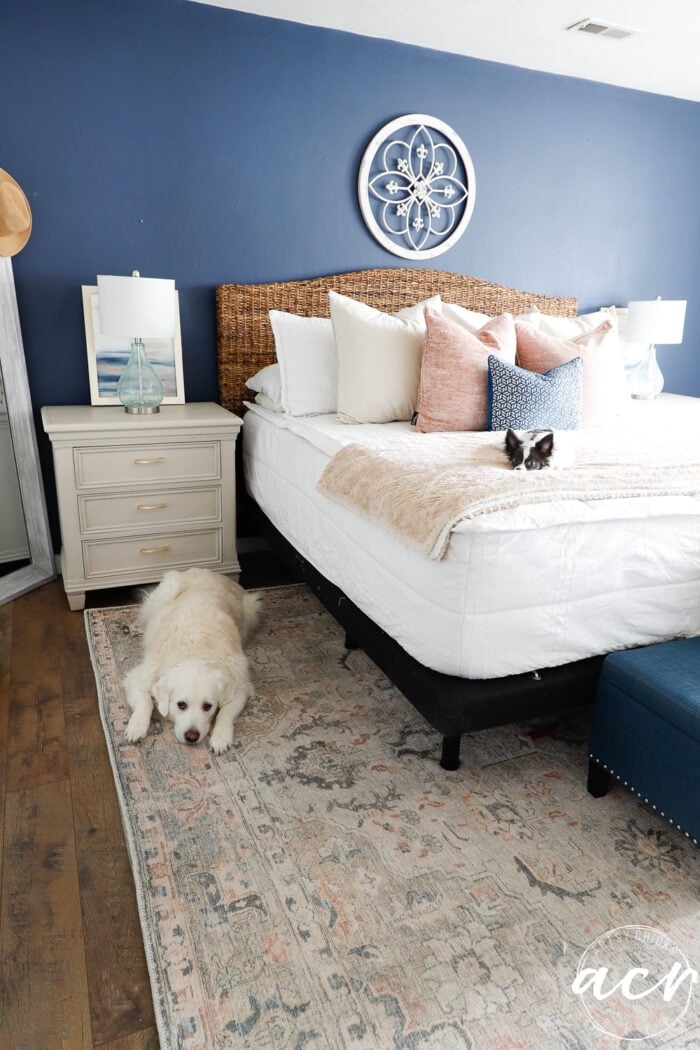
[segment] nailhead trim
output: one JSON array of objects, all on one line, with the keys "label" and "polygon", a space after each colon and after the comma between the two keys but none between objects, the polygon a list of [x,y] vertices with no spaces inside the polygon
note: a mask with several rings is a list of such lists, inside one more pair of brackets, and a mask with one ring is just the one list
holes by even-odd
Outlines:
[{"label": "nailhead trim", "polygon": [[[599,766],[602,765],[603,769],[607,770],[610,774],[615,776],[619,783],[621,779],[620,774],[615,774],[611,767],[608,771],[608,766],[599,761],[591,751],[589,758],[596,762]],[[659,812],[660,816],[668,820],[671,825],[674,826],[674,822],[673,818],[666,818],[664,811],[658,811],[656,805],[652,803],[651,806],[652,810]],[[632,793],[637,795],[641,800],[642,796],[632,785],[628,785],[628,781],[624,781],[624,786],[629,788]],[[676,823],[675,827],[680,831],[690,840],[690,836],[689,832],[685,831],[680,825]],[[698,843],[697,837],[691,840],[696,847]],[[643,800],[649,806],[649,799],[645,797]]]}]

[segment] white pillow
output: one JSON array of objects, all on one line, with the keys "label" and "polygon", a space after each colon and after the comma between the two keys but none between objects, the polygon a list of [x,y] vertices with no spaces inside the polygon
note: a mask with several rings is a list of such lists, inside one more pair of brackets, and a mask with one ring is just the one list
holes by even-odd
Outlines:
[{"label": "white pillow", "polygon": [[256,393],[254,400],[255,404],[271,412],[278,413],[282,412],[281,406],[263,393]]},{"label": "white pillow", "polygon": [[448,319],[460,325],[472,334],[477,332],[493,318],[489,315],[467,309],[457,304],[443,303],[442,304],[442,314]]},{"label": "white pillow", "polygon": [[337,402],[338,366],[332,322],[327,318],[303,317],[271,309],[269,315],[274,335],[276,352],[280,368],[282,410],[292,415],[297,416],[336,412]]},{"label": "white pillow", "polygon": [[560,338],[569,339],[593,330],[606,320],[610,320],[616,326],[616,320],[607,307],[588,314],[582,314],[575,317],[562,317],[541,313],[537,307],[533,305],[523,314],[518,316],[516,320],[533,324],[537,329],[545,334]]},{"label": "white pillow", "polygon": [[430,305],[439,310],[441,303],[439,295],[391,315],[330,290],[329,301],[338,354],[338,392],[337,409],[339,421],[347,423],[373,422],[378,423],[410,419],[415,409],[420,372],[421,355],[425,332],[424,306]]},{"label": "white pillow", "polygon": [[[273,411],[282,412],[280,366],[276,363],[265,367],[254,376],[246,381],[246,386],[258,395],[262,395],[274,406]],[[265,403],[262,407],[269,407]]]}]

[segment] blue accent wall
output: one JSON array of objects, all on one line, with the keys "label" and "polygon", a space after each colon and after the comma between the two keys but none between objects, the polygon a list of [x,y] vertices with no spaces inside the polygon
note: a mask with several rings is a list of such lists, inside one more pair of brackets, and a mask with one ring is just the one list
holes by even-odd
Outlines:
[{"label": "blue accent wall", "polygon": [[223,281],[266,281],[403,263],[375,243],[361,220],[356,195],[356,173],[365,145],[383,123],[406,112],[426,112],[451,124],[468,145],[476,169],[477,201],[471,224],[455,248],[427,264],[541,292],[577,295],[582,309],[639,298],[688,298],[684,346],[659,352],[668,390],[700,396],[700,207],[700,105],[648,94],[175,0],[3,0],[0,12],[0,163],[18,180],[31,202],[34,224],[31,239],[14,266],[33,404],[89,402],[80,286],[103,273],[174,277],[179,291],[187,400],[216,399],[214,288]]}]

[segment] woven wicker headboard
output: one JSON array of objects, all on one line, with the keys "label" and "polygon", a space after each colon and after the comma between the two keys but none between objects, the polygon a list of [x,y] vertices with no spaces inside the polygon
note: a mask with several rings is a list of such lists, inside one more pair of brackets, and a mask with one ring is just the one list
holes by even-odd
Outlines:
[{"label": "woven wicker headboard", "polygon": [[560,316],[576,316],[577,299],[523,292],[468,276],[427,269],[391,268],[359,271],[304,280],[262,284],[225,284],[218,286],[216,295],[218,372],[220,401],[224,407],[239,412],[246,397],[246,380],[275,359],[274,339],[268,316],[270,308],[305,316],[329,316],[327,293],[329,289],[362,301],[384,312],[392,313],[437,294],[445,300],[492,316],[506,311],[516,315],[535,305],[544,312]]}]

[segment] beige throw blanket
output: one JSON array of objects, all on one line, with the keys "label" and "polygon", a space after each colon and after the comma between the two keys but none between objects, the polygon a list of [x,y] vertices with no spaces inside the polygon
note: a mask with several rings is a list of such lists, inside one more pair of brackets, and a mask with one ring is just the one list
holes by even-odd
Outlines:
[{"label": "beige throw blanket", "polygon": [[349,444],[335,454],[316,485],[321,493],[348,506],[383,526],[411,547],[435,560],[444,557],[452,530],[459,522],[492,512],[529,504],[565,500],[599,500],[664,495],[700,495],[700,456],[686,440],[653,433],[646,437],[618,431],[583,431],[565,438],[573,445],[574,465],[534,472],[513,472],[504,455],[502,434],[419,434],[395,435],[389,440],[368,445]]}]

